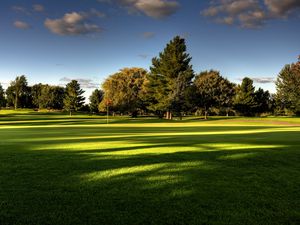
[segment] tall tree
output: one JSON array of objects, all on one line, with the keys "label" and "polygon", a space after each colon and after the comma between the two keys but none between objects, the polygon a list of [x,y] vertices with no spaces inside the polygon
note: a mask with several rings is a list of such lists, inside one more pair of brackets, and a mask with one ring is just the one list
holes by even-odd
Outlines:
[{"label": "tall tree", "polygon": [[103,98],[104,92],[101,90],[97,89],[95,90],[94,90],[89,98],[90,102],[90,110],[94,113],[98,113],[99,111],[99,105],[101,102]]},{"label": "tall tree", "polygon": [[219,109],[224,108],[228,114],[228,108],[230,108],[232,104],[234,93],[235,95],[234,85],[225,78],[221,76],[218,71],[211,70],[209,71],[205,71],[196,76],[194,82],[196,89],[196,105],[204,110],[205,115],[205,119],[207,119],[207,115],[209,111],[213,106]]},{"label": "tall tree", "polygon": [[259,88],[255,93],[255,100],[256,102],[255,113],[260,114],[268,112],[270,112],[272,107],[271,96],[269,92],[270,91],[265,91],[261,88]]},{"label": "tall tree", "polygon": [[104,93],[103,101],[101,103],[101,108],[105,109],[107,105],[107,102],[110,102],[110,107],[112,110],[119,111],[123,113],[128,112],[133,116],[136,116],[138,111],[143,108],[143,104],[141,96],[144,90],[144,86],[147,81],[147,70],[140,68],[124,68],[118,72],[108,77],[105,81],[102,86]]},{"label": "tall tree", "polygon": [[26,96],[28,96],[29,90],[27,80],[24,74],[23,76],[17,76],[15,80],[11,82],[10,86],[8,88],[6,93],[9,100],[10,102],[11,100],[16,110],[19,106],[20,105],[27,105],[23,102],[21,102],[21,100],[26,101]]},{"label": "tall tree", "polygon": [[69,112],[71,116],[73,111],[78,111],[83,104],[85,98],[82,96],[84,92],[80,87],[80,85],[77,80],[72,80],[71,82],[66,85],[64,101],[64,108]]},{"label": "tall tree", "polygon": [[297,63],[293,63],[289,65],[286,65],[279,74],[276,82],[277,94],[276,99],[277,97],[277,102],[280,104],[281,108],[285,108],[299,115],[300,113],[300,56]]},{"label": "tall tree", "polygon": [[187,52],[186,54],[186,47],[185,40],[177,35],[174,39],[169,42],[163,51],[159,55],[159,57],[152,58],[152,65],[150,68],[151,72],[149,76],[148,92],[152,99],[152,103],[148,108],[153,111],[158,113],[165,112],[167,113],[167,119],[170,119],[172,116],[172,112],[181,113],[182,108],[182,104],[186,104],[183,100],[186,92],[190,86],[192,80],[194,76],[194,72],[190,64],[191,58]]},{"label": "tall tree", "polygon": [[4,90],[1,84],[0,85],[0,110],[3,106],[4,108],[6,104],[5,94],[4,96]]},{"label": "tall tree", "polygon": [[43,84],[39,83],[40,84],[36,84],[32,86],[31,91],[32,100],[33,106],[37,108],[41,108],[41,104],[40,100],[41,100],[40,98],[43,86],[44,86]]},{"label": "tall tree", "polygon": [[242,82],[242,84],[237,87],[237,93],[235,97],[235,109],[241,114],[247,116],[253,116],[255,112],[255,108],[257,107],[257,103],[255,97],[255,88],[253,85],[253,80],[247,77],[245,77]]}]

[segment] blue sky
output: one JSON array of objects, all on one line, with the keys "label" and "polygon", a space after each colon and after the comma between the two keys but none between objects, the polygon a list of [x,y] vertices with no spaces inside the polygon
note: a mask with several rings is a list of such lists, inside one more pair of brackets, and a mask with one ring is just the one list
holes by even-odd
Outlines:
[{"label": "blue sky", "polygon": [[216,0],[212,1],[186,0],[66,0],[1,0],[0,5],[0,81],[4,87],[18,75],[26,74],[30,85],[38,82],[63,85],[71,79],[79,79],[86,91],[87,97],[95,87],[100,87],[101,82],[109,75],[125,67],[141,67],[149,69],[152,57],[156,56],[175,35],[180,35],[185,38],[195,72],[211,69],[219,70],[225,77],[238,84],[241,78],[248,76],[256,80],[255,85],[275,92],[275,85],[273,81],[283,66],[288,63],[295,62],[300,54],[300,0]]}]

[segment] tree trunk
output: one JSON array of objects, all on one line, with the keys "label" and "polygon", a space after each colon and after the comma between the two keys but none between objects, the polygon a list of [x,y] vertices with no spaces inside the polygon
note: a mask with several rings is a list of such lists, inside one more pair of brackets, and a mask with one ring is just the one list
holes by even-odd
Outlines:
[{"label": "tree trunk", "polygon": [[172,112],[169,112],[169,120],[172,120]]},{"label": "tree trunk", "polygon": [[207,110],[205,110],[205,120],[207,120]]},{"label": "tree trunk", "polygon": [[70,110],[70,114],[68,115],[72,116],[72,110]]},{"label": "tree trunk", "polygon": [[17,107],[18,102],[18,98],[16,94],[15,99],[15,105],[14,103],[15,107],[15,110],[17,110],[18,105]]},{"label": "tree trunk", "polygon": [[166,114],[166,119],[169,120],[169,111],[167,111]]}]

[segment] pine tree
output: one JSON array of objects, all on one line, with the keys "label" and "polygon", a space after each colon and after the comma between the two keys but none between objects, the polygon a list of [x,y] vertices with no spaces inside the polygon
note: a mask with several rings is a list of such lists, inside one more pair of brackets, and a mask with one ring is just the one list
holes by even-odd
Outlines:
[{"label": "pine tree", "polygon": [[184,99],[185,93],[191,84],[191,81],[194,76],[194,74],[191,64],[190,66],[191,58],[186,52],[186,47],[185,40],[177,36],[168,43],[164,50],[159,55],[159,57],[152,58],[152,65],[150,68],[151,72],[149,76],[148,93],[149,97],[152,101],[149,109],[159,114],[167,112],[167,119],[172,119],[172,111],[180,114],[183,109],[185,104]]},{"label": "pine tree", "polygon": [[63,103],[64,101],[64,108],[71,113],[69,114],[72,115],[72,111],[76,111],[82,107],[85,98],[81,95],[85,92],[80,88],[80,84],[76,80],[72,80],[71,82],[66,85],[65,96]]},{"label": "pine tree", "polygon": [[89,98],[90,102],[89,106],[90,104],[90,110],[94,113],[98,113],[99,111],[99,105],[101,102],[103,98],[104,94],[105,93],[101,90],[97,89],[96,90],[95,89]]},{"label": "pine tree", "polygon": [[291,65],[286,65],[282,70],[278,76],[276,84],[277,92],[277,96],[276,94],[277,101],[280,105],[281,108],[285,108],[292,111],[293,113],[300,114],[300,56],[299,59],[297,63],[289,64]]},{"label": "pine tree", "polygon": [[247,77],[246,76],[243,80],[241,85],[237,88],[237,92],[235,100],[235,109],[241,114],[245,116],[253,116],[255,112],[255,107],[256,109],[257,105],[255,98],[255,88],[253,85],[253,80]]}]

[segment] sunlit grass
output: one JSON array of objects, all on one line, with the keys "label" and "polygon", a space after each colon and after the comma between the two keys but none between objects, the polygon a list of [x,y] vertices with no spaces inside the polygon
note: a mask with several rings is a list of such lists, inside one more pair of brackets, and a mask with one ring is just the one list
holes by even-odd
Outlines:
[{"label": "sunlit grass", "polygon": [[48,115],[28,112],[23,114],[2,112],[0,119],[0,225],[25,224],[196,224],[296,224],[300,221],[300,196],[299,192],[300,180],[300,118],[236,118],[216,117],[206,121],[196,118],[187,118],[183,121],[168,121],[151,118],[132,119],[124,117],[111,118],[110,124],[106,124],[105,117],[78,115],[72,117],[56,113]]}]

